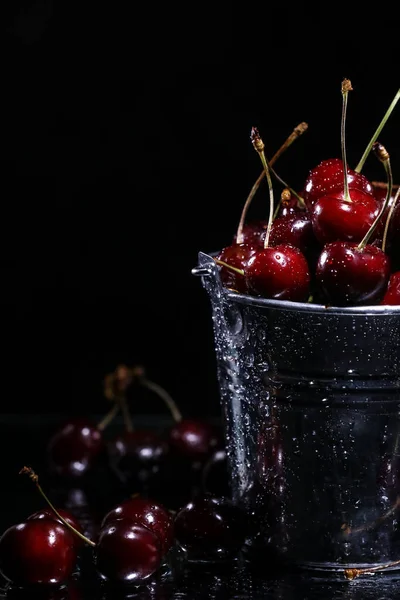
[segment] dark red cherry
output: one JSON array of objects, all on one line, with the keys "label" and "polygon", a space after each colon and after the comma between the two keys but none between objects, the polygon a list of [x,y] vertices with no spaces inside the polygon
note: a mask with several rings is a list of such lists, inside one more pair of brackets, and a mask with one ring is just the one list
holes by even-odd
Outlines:
[{"label": "dark red cherry", "polygon": [[48,445],[48,457],[50,470],[57,475],[65,477],[80,477],[85,475],[104,449],[104,445],[102,432],[89,419],[83,418],[77,418],[66,422],[57,430],[51,438]]},{"label": "dark red cherry", "polygon": [[[233,244],[223,249],[216,258],[235,268],[243,270],[247,264],[250,257],[254,255],[256,251],[256,246],[246,243],[241,244]],[[240,293],[246,293],[246,284],[244,276],[222,265],[220,267],[220,275],[223,285]]]},{"label": "dark red cherry", "polygon": [[[343,161],[336,158],[323,161],[310,171],[306,180],[302,194],[306,206],[310,209],[313,204],[320,198],[335,192],[343,190],[343,182],[344,178]],[[348,176],[348,185],[350,189],[357,189],[368,194],[372,194],[373,189],[371,184],[363,174],[354,171],[348,168],[347,170]]]},{"label": "dark red cherry", "polygon": [[168,454],[169,448],[167,443],[156,431],[146,430],[125,431],[108,443],[108,451],[110,462],[118,468],[125,476],[129,478],[137,474],[144,472],[149,474],[158,472],[162,463]]},{"label": "dark red cherry", "polygon": [[351,201],[345,201],[343,191],[335,192],[320,198],[315,202],[310,210],[311,214],[312,225],[315,236],[322,245],[334,241],[345,241],[360,242],[368,231],[378,214],[381,208],[381,203],[372,195],[353,188],[350,192]]},{"label": "dark red cherry", "polygon": [[186,552],[189,559],[211,560],[234,557],[239,551],[244,543],[246,532],[246,519],[243,512],[228,499],[205,496],[195,498],[180,510],[176,515],[174,524],[175,538],[180,547]]},{"label": "dark red cherry", "polygon": [[249,293],[267,298],[304,302],[308,300],[310,281],[309,267],[303,253],[297,248],[283,243],[274,247],[268,247],[259,251],[251,257],[245,270],[245,275]]},{"label": "dark red cherry", "polygon": [[[49,520],[53,520],[59,523],[64,526],[62,522],[54,512],[51,508],[47,507],[28,516],[27,521],[41,519]],[[57,512],[61,515],[62,518],[81,534],[84,534],[84,530],[81,524],[75,516],[70,512],[62,508],[57,508]],[[77,536],[72,536],[72,537],[78,551],[82,547],[83,541]]]},{"label": "dark red cherry", "polygon": [[[244,224],[242,231],[243,238],[242,243],[251,246],[258,247],[263,246],[264,239],[265,235],[268,225],[268,221],[264,220],[259,220],[255,221],[251,221]],[[237,234],[235,234],[233,238],[232,245],[237,245]]]},{"label": "dark red cherry", "polygon": [[390,259],[380,248],[367,244],[361,251],[356,243],[339,241],[327,244],[322,251],[317,265],[316,280],[324,296],[326,303],[335,306],[378,304],[384,295],[388,283],[390,272]]},{"label": "dark red cherry", "polygon": [[199,460],[203,461],[207,459],[216,447],[221,445],[220,435],[212,424],[202,419],[186,418],[174,424],[170,429],[168,438],[171,448],[176,454],[195,461]]},{"label": "dark red cherry", "polygon": [[307,210],[293,214],[289,213],[275,218],[272,224],[269,241],[271,246],[277,246],[281,244],[288,244],[300,249],[307,259],[314,257],[317,250],[320,250],[320,246],[315,237],[310,217]]},{"label": "dark red cherry", "polygon": [[138,495],[130,498],[111,509],[104,517],[101,524],[101,529],[119,519],[129,520],[140,524],[151,530],[158,538],[160,542],[162,552],[166,553],[172,545],[173,541],[173,518],[167,509],[160,503],[148,498]]},{"label": "dark red cherry", "polygon": [[65,582],[71,575],[75,567],[77,559],[76,546],[68,529],[53,519],[33,519],[9,527],[2,535],[0,539],[0,572],[6,579],[19,586],[52,585],[56,586]]},{"label": "dark red cherry", "polygon": [[[400,271],[396,271],[390,275],[388,285],[382,300],[380,304],[387,305],[400,305]],[[400,471],[399,474],[400,477]]]},{"label": "dark red cherry", "polygon": [[150,529],[129,519],[121,519],[112,521],[101,528],[94,552],[94,559],[96,568],[101,578],[115,583],[134,584],[143,582],[156,572],[160,566],[163,557],[159,539]]}]

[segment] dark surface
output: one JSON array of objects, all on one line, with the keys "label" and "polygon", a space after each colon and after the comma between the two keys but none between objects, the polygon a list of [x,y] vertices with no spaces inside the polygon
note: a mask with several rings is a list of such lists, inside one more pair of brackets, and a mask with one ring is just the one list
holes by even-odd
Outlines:
[{"label": "dark surface", "polygon": [[[259,600],[265,599],[286,600],[393,600],[398,597],[400,583],[383,575],[376,575],[365,580],[345,581],[340,577],[338,581],[318,579],[304,573],[285,572],[267,561],[250,565],[241,560],[221,565],[189,564],[175,549],[170,557],[169,568],[164,568],[148,585],[136,590],[115,590],[100,584],[89,568],[84,576],[74,578],[58,598],[87,600],[129,598],[184,600],[216,599]],[[21,520],[36,510],[43,507],[43,501],[32,484],[26,477],[17,475],[22,465],[28,463],[40,473],[44,473],[44,451],[48,436],[61,417],[49,415],[43,418],[22,419],[17,416],[1,418],[0,425],[1,453],[3,457],[0,526],[1,530]],[[105,477],[103,472],[100,488],[105,494],[97,494],[97,507],[101,513],[112,500],[113,494],[118,496],[121,492],[111,478]],[[138,424],[153,427],[159,430],[170,425],[169,420],[144,417]],[[43,475],[41,482],[54,500],[58,492]],[[34,592],[27,592],[22,598],[38,598]],[[5,590],[0,593],[1,598],[12,598]],[[91,564],[87,555],[87,566]],[[169,492],[171,500],[174,491]],[[117,421],[115,427],[121,426]]]}]

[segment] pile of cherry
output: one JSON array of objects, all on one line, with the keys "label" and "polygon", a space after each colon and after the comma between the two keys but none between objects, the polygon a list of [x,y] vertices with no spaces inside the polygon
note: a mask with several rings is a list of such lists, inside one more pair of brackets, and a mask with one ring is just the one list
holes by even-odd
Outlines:
[{"label": "pile of cherry", "polygon": [[[177,553],[186,561],[218,561],[236,556],[244,544],[247,528],[245,515],[229,499],[224,450],[219,428],[206,420],[195,418],[183,418],[177,406],[165,389],[149,379],[142,368],[121,365],[105,378],[105,395],[112,403],[111,409],[99,424],[87,418],[73,418],[59,426],[48,441],[47,468],[42,475],[52,492],[47,491],[32,468],[25,466],[20,471],[32,480],[44,502],[44,507],[4,531],[0,539],[0,572],[8,582],[9,590],[55,589],[68,583],[78,573],[81,578],[88,572],[106,585],[144,585],[165,568],[172,554]],[[166,432],[133,429],[128,392],[143,386],[159,395],[169,408],[175,421]],[[109,486],[108,508],[91,520],[86,520],[86,510],[103,506],[100,495]],[[107,437],[105,432],[120,410],[124,417],[122,431]],[[163,494],[158,492],[180,484],[182,493]],[[171,508],[168,499],[179,498],[177,507]],[[94,501],[87,503],[84,496],[94,492]],[[117,473],[115,481],[108,476]]]},{"label": "pile of cherry", "polygon": [[[263,164],[263,170],[245,203],[239,225],[230,245],[222,249],[215,258],[219,266],[222,283],[232,291],[272,299],[314,303],[329,306],[400,305],[400,219],[399,186],[394,185],[389,153],[377,139],[400,96],[399,90],[355,169],[348,168],[346,154],[345,127],[348,93],[352,89],[350,81],[346,79],[342,81],[342,100],[341,157],[324,160],[309,172],[299,194],[277,175],[272,165],[287,147],[308,128],[306,123],[301,123],[269,162],[264,155],[264,144],[256,128],[252,128],[251,141]],[[245,223],[245,218],[251,201],[263,178],[267,180],[269,188],[269,219]],[[371,183],[361,171],[367,158],[372,152],[384,166],[385,180]],[[274,197],[273,176],[282,187],[281,198],[277,204]]]}]

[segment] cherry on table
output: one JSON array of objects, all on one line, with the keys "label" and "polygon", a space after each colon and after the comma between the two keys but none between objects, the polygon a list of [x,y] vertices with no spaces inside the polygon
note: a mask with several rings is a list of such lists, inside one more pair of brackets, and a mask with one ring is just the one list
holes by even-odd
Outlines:
[{"label": "cherry on table", "polygon": [[189,560],[203,560],[210,561],[235,557],[243,545],[245,540],[247,523],[244,514],[240,508],[235,505],[228,499],[204,495],[195,498],[185,506],[179,510],[175,518],[174,525],[175,538],[178,544],[185,552]]},{"label": "cherry on table", "polygon": [[168,436],[168,440],[172,451],[178,455],[193,461],[203,461],[207,459],[215,448],[221,444],[221,438],[215,426],[206,420],[193,418],[185,418],[175,423],[170,429]]},{"label": "cherry on table", "polygon": [[[33,513],[27,517],[26,521],[37,520],[53,520],[59,523],[64,526],[63,523],[53,510],[49,506]],[[75,529],[83,535],[84,531],[82,526],[79,520],[69,511],[63,508],[57,508],[57,511],[61,517]],[[82,539],[76,536],[72,536],[74,544],[76,545],[77,551],[82,547],[83,543]]]},{"label": "cherry on table", "polygon": [[173,518],[170,512],[160,503],[152,499],[137,494],[122,502],[111,509],[104,517],[101,524],[101,529],[117,520],[130,520],[146,527],[152,531],[157,537],[160,543],[162,552],[165,554],[170,548],[173,542]]},{"label": "cherry on table", "polygon": [[76,544],[73,539],[71,532],[62,524],[53,519],[34,519],[10,526],[2,535],[0,539],[0,572],[6,579],[19,586],[57,586],[69,579],[76,565],[77,557]]}]

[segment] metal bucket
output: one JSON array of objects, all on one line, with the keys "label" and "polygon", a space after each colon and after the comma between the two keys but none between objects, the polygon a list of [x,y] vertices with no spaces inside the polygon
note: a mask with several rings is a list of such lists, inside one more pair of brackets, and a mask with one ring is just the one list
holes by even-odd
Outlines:
[{"label": "metal bucket", "polygon": [[250,549],[275,553],[284,561],[305,568],[331,572],[351,568],[369,567],[400,559],[400,307],[378,306],[351,308],[329,308],[317,305],[263,299],[231,292],[222,286],[217,265],[211,256],[200,251],[197,266],[191,273],[200,276],[211,301],[217,368],[225,430],[233,500],[247,509],[255,525],[249,544]]}]

